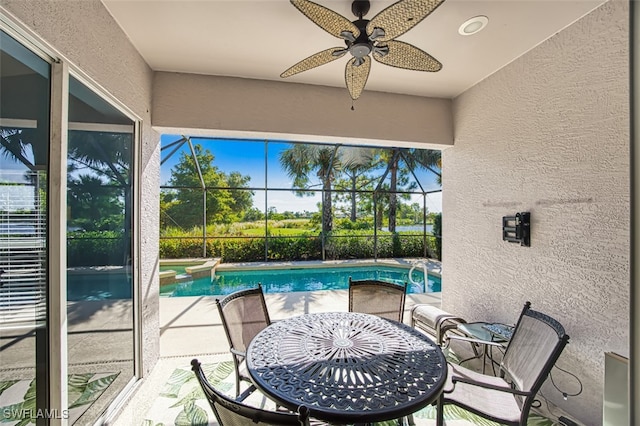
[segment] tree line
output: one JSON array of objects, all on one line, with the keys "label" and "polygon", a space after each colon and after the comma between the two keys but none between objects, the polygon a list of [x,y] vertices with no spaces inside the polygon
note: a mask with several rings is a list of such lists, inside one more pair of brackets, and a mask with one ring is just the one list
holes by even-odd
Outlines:
[{"label": "tree line", "polygon": [[[433,174],[438,184],[441,184],[441,160],[440,151],[408,148],[367,148],[337,145],[333,146],[295,143],[280,152],[278,159],[283,171],[292,179],[292,190],[299,197],[309,196],[318,191],[322,191],[322,200],[319,204],[320,221],[323,234],[333,230],[336,210],[335,202],[339,203],[338,212],[354,223],[362,216],[375,211],[376,227],[381,228],[383,215],[387,217],[389,231],[395,232],[399,213],[419,218],[423,208],[418,203],[408,203],[412,192],[423,192],[416,174],[418,169],[427,170]],[[204,213],[208,224],[230,223],[263,219],[265,214],[271,218],[303,218],[306,214],[299,212],[277,213],[273,207],[264,212],[252,206],[254,192],[249,188],[250,176],[235,172],[225,173],[215,163],[215,155],[200,144],[195,144],[193,152],[182,151],[161,194],[161,227],[179,226],[184,227],[202,226]]]}]

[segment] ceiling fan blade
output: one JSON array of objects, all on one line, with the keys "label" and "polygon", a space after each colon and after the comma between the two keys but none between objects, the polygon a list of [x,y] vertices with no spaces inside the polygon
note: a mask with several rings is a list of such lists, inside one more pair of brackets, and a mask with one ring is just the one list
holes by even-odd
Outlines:
[{"label": "ceiling fan blade", "polygon": [[387,51],[386,46],[388,49],[388,53],[380,55],[375,47],[373,53],[373,58],[377,61],[383,64],[395,67],[419,71],[425,71],[436,72],[441,70],[442,64],[430,55],[418,48],[410,44],[398,41],[392,40],[378,46],[383,52]]},{"label": "ceiling fan blade", "polygon": [[[345,79],[347,87],[352,99],[355,100],[360,96],[366,84],[370,70],[371,62],[369,56],[365,56],[360,59],[358,58],[354,58],[347,63],[345,70]],[[359,65],[356,65],[359,61],[363,62]]]},{"label": "ceiling fan blade", "polygon": [[438,7],[444,0],[400,0],[383,10],[371,19],[366,28],[367,35],[371,36],[374,32],[375,28],[379,28],[383,30],[384,34],[377,36],[376,41],[389,41],[403,34],[419,23]]},{"label": "ceiling fan blade", "polygon": [[344,48],[338,47],[334,47],[314,54],[297,63],[281,73],[280,77],[285,78],[310,69],[323,65],[341,57],[348,51]]},{"label": "ceiling fan blade", "polygon": [[360,35],[360,31],[351,21],[339,14],[323,6],[307,0],[290,0],[295,7],[308,18],[320,27],[332,35],[338,38],[346,38],[348,33],[352,34],[354,39]]}]

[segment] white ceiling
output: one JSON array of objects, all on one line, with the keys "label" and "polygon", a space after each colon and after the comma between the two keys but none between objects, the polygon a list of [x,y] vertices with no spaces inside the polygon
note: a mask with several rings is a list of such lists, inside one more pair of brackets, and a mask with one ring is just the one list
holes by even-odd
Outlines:
[{"label": "white ceiling", "polygon": [[[286,0],[102,0],[109,11],[153,70],[229,76],[344,87],[344,68],[350,54],[330,63],[285,79],[279,77],[280,73],[295,63],[319,51],[332,47],[344,47],[343,41],[330,35],[308,19]],[[410,43],[432,55],[443,64],[442,70],[436,73],[412,71],[390,67],[374,61],[365,90],[450,98],[455,97],[603,3],[603,0],[446,0],[434,12],[398,40]],[[483,31],[471,36],[461,36],[457,30],[463,22],[477,15],[486,15],[490,21]],[[350,0],[314,0],[354,21]],[[370,12],[364,17],[370,19],[394,1],[372,0]]]}]

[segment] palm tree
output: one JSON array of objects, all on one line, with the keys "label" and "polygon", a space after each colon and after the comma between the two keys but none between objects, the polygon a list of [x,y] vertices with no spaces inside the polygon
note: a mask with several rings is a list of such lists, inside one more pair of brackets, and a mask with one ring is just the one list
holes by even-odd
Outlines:
[{"label": "palm tree", "polygon": [[422,168],[431,172],[436,175],[438,184],[442,185],[441,166],[442,168],[441,157],[441,152],[438,150],[410,149],[405,157],[408,164],[414,171],[416,167]]},{"label": "palm tree", "polygon": [[351,222],[357,221],[357,191],[371,182],[370,178],[364,176],[366,172],[375,166],[375,149],[369,148],[343,147],[340,152],[340,156],[342,167],[342,172],[346,178],[341,181],[343,187],[347,187],[350,204],[350,218]]},{"label": "palm tree", "polygon": [[47,135],[42,133],[42,129],[24,128],[25,129],[4,127],[0,129],[0,156],[23,164],[27,170],[25,170],[23,177],[33,188],[33,199],[37,204],[33,205],[39,221],[45,216],[46,208],[46,196],[43,196],[43,188],[47,188],[46,181],[47,178],[46,173],[48,161],[48,142]]},{"label": "palm tree", "polygon": [[[399,176],[404,174],[411,173],[417,168],[422,168],[430,171],[437,176],[437,182],[441,185],[441,175],[440,171],[441,159],[440,151],[433,150],[398,148],[393,148],[390,150],[385,150],[382,155],[387,160],[387,170],[381,180],[381,185],[388,173],[390,175],[389,190],[389,207],[388,211],[389,217],[389,231],[394,233],[396,229],[397,207],[397,196]],[[400,166],[404,163],[404,167]]]},{"label": "palm tree", "polygon": [[[340,145],[332,146],[309,144],[293,144],[291,147],[281,152],[279,160],[282,167],[287,172],[288,176],[294,179],[293,184],[293,188],[298,189],[312,189],[310,174],[314,171],[321,182],[322,188],[322,229],[323,233],[331,231],[333,227],[333,217],[331,191],[336,170],[339,166],[339,162],[336,157]],[[309,195],[307,191],[296,191],[296,195],[300,196]]]},{"label": "palm tree", "polygon": [[[35,129],[0,128],[0,153],[6,158],[11,158],[20,162],[32,171],[36,169],[36,165],[47,165],[48,150],[38,149],[38,145],[31,142],[35,139]],[[29,152],[33,155],[35,161],[28,160]]]},{"label": "palm tree", "polygon": [[[132,214],[133,201],[132,196],[131,174],[133,139],[133,134],[127,133],[94,132],[86,131],[70,131],[69,137],[68,155],[69,159],[68,168],[69,173],[77,172],[81,169],[86,170],[92,175],[101,180],[106,180],[105,185],[111,186],[114,190],[114,196],[117,192],[117,198],[122,197],[123,205],[123,234],[122,241],[126,246],[122,247],[123,264],[128,264],[131,255],[129,242],[131,238]],[[86,179],[85,183],[94,182]]]},{"label": "palm tree", "polygon": [[88,174],[82,174],[76,177],[70,175],[68,179],[67,204],[73,216],[68,218],[69,225],[81,228],[86,231],[103,230],[112,230],[116,231],[122,228],[124,224],[121,214],[123,207],[120,197],[120,189],[112,185],[99,176]]}]

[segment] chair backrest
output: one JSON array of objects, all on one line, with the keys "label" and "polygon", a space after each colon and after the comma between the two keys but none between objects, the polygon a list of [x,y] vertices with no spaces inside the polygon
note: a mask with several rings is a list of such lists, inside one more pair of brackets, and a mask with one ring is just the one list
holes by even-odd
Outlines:
[{"label": "chair backrest", "polygon": [[264,410],[241,403],[230,398],[216,389],[210,384],[205,376],[200,363],[196,358],[191,361],[192,368],[203,391],[218,421],[221,426],[247,426],[262,425],[285,426],[305,426],[309,424],[309,410],[304,406],[299,407],[298,414],[292,413],[277,412]]},{"label": "chair backrest", "polygon": [[238,291],[227,296],[221,300],[216,299],[216,302],[222,322],[224,328],[231,348],[237,351],[246,352],[246,348],[255,335],[271,324],[261,285],[256,288]]},{"label": "chair backrest", "polygon": [[556,320],[542,313],[530,309],[530,302],[526,302],[503,358],[501,368],[508,378],[519,390],[532,393],[529,399],[531,403],[533,398],[543,383],[568,342],[569,338],[561,324]]},{"label": "chair backrest", "polygon": [[349,276],[349,311],[376,315],[385,318],[397,321],[402,322],[403,317],[407,284],[400,285],[383,281],[373,280],[353,280]]}]

